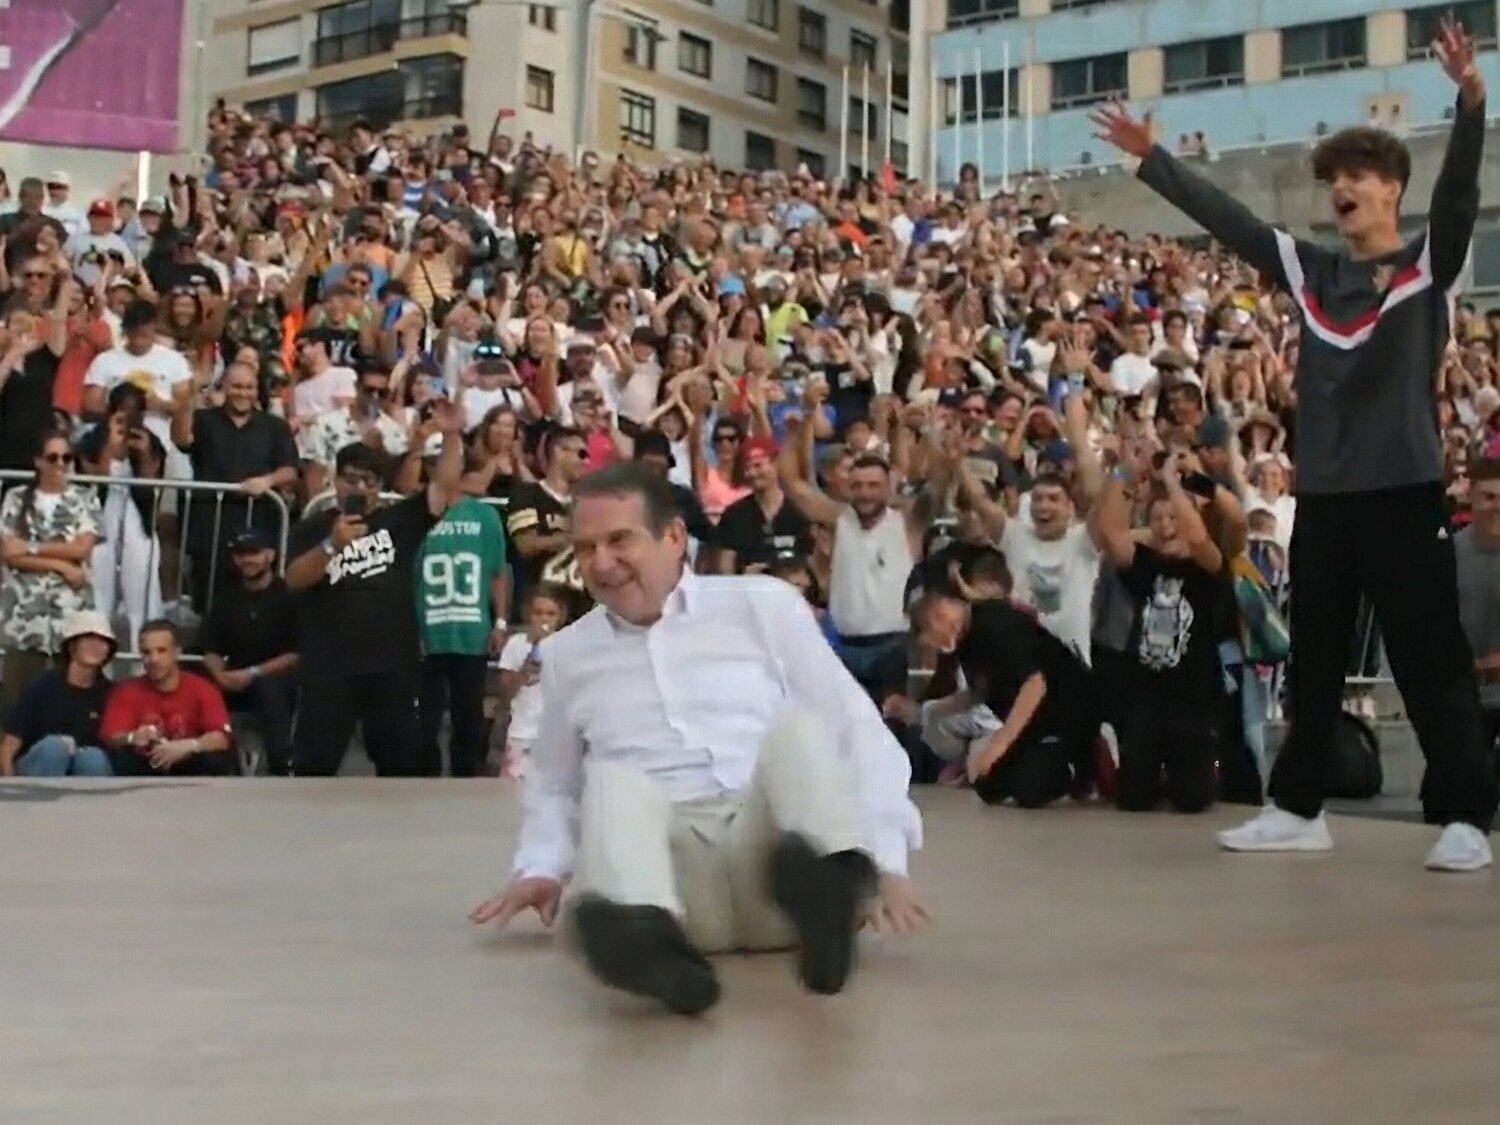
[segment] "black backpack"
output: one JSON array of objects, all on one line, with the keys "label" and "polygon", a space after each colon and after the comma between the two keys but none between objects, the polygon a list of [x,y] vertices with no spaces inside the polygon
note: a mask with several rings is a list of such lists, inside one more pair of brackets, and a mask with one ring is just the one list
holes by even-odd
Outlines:
[{"label": "black backpack", "polygon": [[1346,712],[1341,712],[1323,767],[1323,796],[1348,799],[1369,799],[1379,795],[1383,786],[1383,772],[1381,764],[1379,739],[1374,730],[1363,718]]}]

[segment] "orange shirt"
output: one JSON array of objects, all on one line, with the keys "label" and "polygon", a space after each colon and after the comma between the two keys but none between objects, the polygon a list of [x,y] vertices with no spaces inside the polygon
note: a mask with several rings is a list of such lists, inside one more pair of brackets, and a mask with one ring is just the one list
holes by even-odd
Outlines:
[{"label": "orange shirt", "polygon": [[95,356],[112,348],[114,344],[112,332],[107,322],[100,317],[80,324],[74,323],[65,350],[60,359],[53,390],[53,406],[75,417],[82,412],[83,389],[85,374]]}]

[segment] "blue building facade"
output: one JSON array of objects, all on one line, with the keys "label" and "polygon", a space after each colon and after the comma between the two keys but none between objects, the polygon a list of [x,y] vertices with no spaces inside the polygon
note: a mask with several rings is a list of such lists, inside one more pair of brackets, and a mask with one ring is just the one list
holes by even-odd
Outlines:
[{"label": "blue building facade", "polygon": [[932,73],[935,77],[936,170],[939,182],[952,182],[959,163],[982,159],[987,181],[1030,168],[1061,170],[1115,161],[1118,154],[1095,139],[1087,116],[1091,106],[1115,96],[1156,112],[1159,138],[1169,146],[1200,131],[1213,149],[1310,139],[1343,126],[1374,120],[1397,129],[1440,123],[1450,114],[1455,91],[1428,52],[1433,29],[1443,15],[1453,11],[1482,47],[1481,65],[1494,65],[1498,0],[1458,0],[1434,5],[1426,0],[930,0],[943,8],[929,15],[940,28],[930,35]]}]

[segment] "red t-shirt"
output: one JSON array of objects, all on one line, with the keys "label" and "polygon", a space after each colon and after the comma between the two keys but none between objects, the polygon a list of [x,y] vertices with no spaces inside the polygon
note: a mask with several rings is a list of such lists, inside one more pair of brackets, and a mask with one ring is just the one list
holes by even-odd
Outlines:
[{"label": "red t-shirt", "polygon": [[148,725],[156,726],[165,740],[196,738],[212,732],[230,732],[229,716],[223,697],[218,688],[202,677],[181,671],[177,689],[170,693],[161,692],[145,677],[129,679],[114,685],[107,699],[100,727],[101,737],[107,741]]}]

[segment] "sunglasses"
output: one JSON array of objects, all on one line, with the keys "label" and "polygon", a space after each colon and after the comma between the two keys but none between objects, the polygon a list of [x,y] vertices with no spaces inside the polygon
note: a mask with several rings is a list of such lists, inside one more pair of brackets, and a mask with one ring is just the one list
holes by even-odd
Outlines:
[{"label": "sunglasses", "polygon": [[372,387],[367,385],[360,387],[361,391],[365,396],[376,399],[383,400],[389,398],[391,394],[390,388],[386,387]]},{"label": "sunglasses", "polygon": [[52,271],[24,271],[22,275],[26,280],[41,280],[50,279],[53,275]]},{"label": "sunglasses", "polygon": [[72,453],[54,453],[46,453],[41,456],[41,460],[48,464],[63,465],[70,465],[74,462],[74,457]]},{"label": "sunglasses", "polygon": [[592,407],[600,405],[602,400],[598,398],[590,396],[582,396],[573,399],[573,405],[578,406]]},{"label": "sunglasses", "polygon": [[741,441],[740,435],[733,433],[722,433],[715,435],[713,439],[715,443],[731,443]]}]

